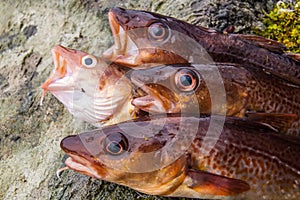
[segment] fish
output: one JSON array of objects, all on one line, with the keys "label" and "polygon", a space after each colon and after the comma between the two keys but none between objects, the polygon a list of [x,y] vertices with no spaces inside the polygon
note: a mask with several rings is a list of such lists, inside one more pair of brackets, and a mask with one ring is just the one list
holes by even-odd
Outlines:
[{"label": "fish", "polygon": [[[144,92],[133,98],[132,103],[136,108],[151,113],[196,113],[209,114],[213,113],[218,114],[226,114],[227,116],[244,117],[248,117],[256,121],[269,124],[283,133],[300,136],[300,88],[292,86],[287,82],[265,73],[258,73],[242,65],[231,63],[215,63],[214,65],[194,64],[176,64],[162,65],[149,68],[132,70],[130,74],[131,81],[140,89]],[[222,104],[220,99],[225,98]],[[224,91],[219,89],[224,86]]]},{"label": "fish", "polygon": [[143,193],[154,195],[178,197],[213,199],[300,199],[300,147],[299,138],[284,137],[275,133],[269,127],[244,119],[233,117],[227,117],[220,133],[214,131],[207,133],[212,119],[208,116],[196,117],[195,116],[173,115],[145,117],[109,126],[75,135],[68,136],[61,141],[61,148],[69,157],[65,160],[66,169],[70,169],[95,178],[127,186]]},{"label": "fish", "polygon": [[111,63],[104,59],[87,53],[82,51],[68,48],[59,45],[52,48],[52,54],[55,66],[52,74],[41,86],[44,92],[44,96],[49,91],[62,103],[75,118],[88,122],[96,126],[100,126],[117,123],[121,121],[131,120],[134,115],[134,108],[131,104],[132,96],[132,84],[124,75],[125,71],[115,64]]},{"label": "fish", "polygon": [[102,54],[104,57],[113,61],[129,67],[147,68],[149,63],[169,64],[180,63],[188,63],[208,64],[213,62],[226,62],[242,64],[259,72],[270,73],[295,85],[300,87],[300,54],[290,53],[285,52],[285,46],[279,42],[256,35],[236,34],[228,32],[223,32],[194,25],[174,18],[151,12],[139,10],[132,10],[116,7],[111,9],[108,15],[110,24],[114,38],[115,44]]}]

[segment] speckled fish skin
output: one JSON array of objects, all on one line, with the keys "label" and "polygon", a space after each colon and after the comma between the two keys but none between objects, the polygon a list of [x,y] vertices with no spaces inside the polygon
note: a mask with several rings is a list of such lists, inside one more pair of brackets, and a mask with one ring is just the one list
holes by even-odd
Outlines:
[{"label": "speckled fish skin", "polygon": [[[206,137],[210,139],[203,143],[210,121],[209,117],[198,118],[170,115],[166,117],[156,117],[138,119],[106,127],[100,130],[95,130],[77,135],[69,136],[62,140],[61,147],[70,157],[66,161],[66,165],[71,169],[96,178],[124,185],[145,193],[156,195],[200,198],[261,199],[300,199],[300,153],[299,137],[295,140],[274,134],[274,131],[260,124],[238,118],[227,117],[223,130],[219,137],[217,133]],[[121,162],[124,169],[139,169],[152,164],[154,158],[147,160],[140,160],[144,152],[154,152],[161,149],[161,162],[168,160],[168,155],[167,150],[162,148],[171,142],[177,137],[179,126],[184,130],[184,134],[194,138],[192,144],[173,162],[158,170],[147,172],[132,173],[109,167]],[[106,155],[104,139],[116,133],[126,138],[128,147],[126,159],[119,155]],[[135,135],[153,134],[146,139],[142,137],[138,138],[132,136],[132,127],[137,125],[141,127],[149,125],[150,121],[152,128],[144,129],[135,129]],[[208,150],[209,140],[218,139],[212,149]],[[191,127],[198,127],[196,134],[191,133]],[[156,129],[158,124],[163,120],[165,125]],[[181,151],[182,148],[174,148],[168,152]],[[105,155],[105,159],[99,159],[99,155]],[[207,150],[209,154],[204,154],[203,148]]]},{"label": "speckled fish skin", "polygon": [[[116,35],[120,32],[128,32],[127,43],[118,42],[117,38],[115,46],[121,47],[114,50],[114,46],[103,54],[109,58],[124,65],[132,67],[138,66],[144,63],[157,63],[166,64],[183,63],[188,61],[177,55],[177,56],[169,52],[160,51],[148,40],[143,40],[142,46],[135,47],[134,42],[137,46],[138,39],[143,38],[147,38],[147,31],[152,30],[147,28],[156,23],[169,27],[169,29],[183,34],[199,43],[209,54],[215,62],[228,62],[239,63],[260,71],[261,70],[266,71],[291,82],[296,85],[300,86],[300,65],[299,56],[293,56],[293,58],[284,53],[284,45],[269,39],[253,35],[229,34],[224,34],[220,32],[202,27],[193,25],[177,19],[146,11],[132,10],[128,10],[121,8],[114,8],[109,12],[109,17],[113,34]],[[172,42],[167,41],[164,45],[168,49],[180,49],[186,42],[183,37],[173,38]],[[184,53],[192,56],[194,49],[186,48]],[[144,31],[133,31],[139,28],[144,28]],[[139,52],[135,49],[147,47]],[[135,50],[130,52],[130,48]]]},{"label": "speckled fish skin", "polygon": [[[128,79],[124,75],[125,72],[116,65],[105,60],[82,51],[71,49],[59,45],[52,48],[52,53],[55,67],[51,76],[43,83],[42,88],[45,92],[50,91],[58,100],[62,102],[72,115],[79,119],[98,126],[105,124],[112,124],[131,119],[132,118],[133,106],[131,105],[132,95],[131,96],[132,85]],[[87,64],[83,63],[87,59]]]},{"label": "speckled fish skin", "polygon": [[[211,69],[214,67],[220,72],[226,93],[226,115],[230,116],[243,117],[248,113],[281,113],[294,114],[291,122],[282,126],[282,132],[300,136],[300,88],[292,86],[285,81],[264,73],[255,73],[243,66],[229,63],[218,63],[214,65],[183,64],[171,65],[166,65],[158,66],[146,69],[141,69],[133,70],[130,76],[133,83],[134,83],[146,91],[148,95],[135,98],[132,103],[136,107],[147,112],[162,113],[178,113],[182,110],[189,112],[199,112],[208,114],[211,113],[211,107],[210,90],[212,91],[217,91],[218,83],[215,83],[215,71]],[[198,81],[198,87],[196,84],[192,92],[184,92],[178,85],[177,75],[183,70],[189,70],[185,73],[193,72],[196,76],[192,78]],[[207,83],[210,83],[210,89],[208,89]],[[222,113],[222,108],[219,113]],[[205,73],[205,79],[203,76]]]}]

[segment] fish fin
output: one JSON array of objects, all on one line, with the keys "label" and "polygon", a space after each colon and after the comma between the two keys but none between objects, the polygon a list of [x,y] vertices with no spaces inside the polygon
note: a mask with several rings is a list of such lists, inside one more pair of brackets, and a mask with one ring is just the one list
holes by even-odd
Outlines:
[{"label": "fish fin", "polygon": [[226,34],[224,35],[234,33],[235,27],[231,25],[229,26],[228,26],[223,30],[223,34]]},{"label": "fish fin", "polygon": [[299,116],[296,114],[276,113],[267,113],[251,112],[251,111],[246,113],[246,117],[250,119],[251,120],[268,125],[272,127],[277,131],[281,133],[285,132],[291,127],[292,123],[299,119]]},{"label": "fish fin", "polygon": [[283,44],[277,41],[260,36],[255,35],[239,34],[231,34],[245,40],[246,40],[257,45],[258,46],[264,48],[268,50],[276,53],[283,54],[286,49],[286,46]]},{"label": "fish fin", "polygon": [[285,55],[294,60],[300,62],[300,53],[294,53],[288,52],[283,55]]},{"label": "fish fin", "polygon": [[203,171],[197,170],[195,170],[191,169],[193,170],[188,170],[187,176],[192,180],[188,183],[188,187],[201,194],[212,195],[230,196],[239,194],[240,193],[248,191],[250,188],[249,184],[246,182],[238,179],[230,178],[224,176],[218,175]]}]

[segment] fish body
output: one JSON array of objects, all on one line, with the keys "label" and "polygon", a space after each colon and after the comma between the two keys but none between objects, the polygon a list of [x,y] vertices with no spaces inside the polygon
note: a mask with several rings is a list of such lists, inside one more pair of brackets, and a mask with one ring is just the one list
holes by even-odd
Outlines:
[{"label": "fish body", "polygon": [[244,119],[227,117],[222,132],[207,132],[212,118],[208,117],[197,118],[173,115],[163,117],[139,118],[134,121],[130,121],[73,136],[68,136],[61,141],[61,148],[70,156],[65,162],[68,168],[93,177],[127,186],[144,193],[155,195],[200,198],[206,198],[269,199],[300,199],[300,153],[299,137],[295,140],[274,134],[273,130],[268,127]]},{"label": "fish body", "polygon": [[110,124],[131,119],[132,118],[133,108],[130,102],[132,97],[131,95],[132,85],[128,79],[124,75],[125,72],[117,66],[108,62],[101,58],[94,56],[82,51],[71,49],[61,46],[57,46],[52,49],[52,51],[55,67],[52,75],[42,85],[44,92],[50,91],[56,98],[64,104],[71,114],[77,118],[95,125]]},{"label": "fish body", "polygon": [[[300,135],[300,88],[292,86],[287,82],[271,75],[263,73],[257,73],[241,65],[226,63],[217,63],[213,65],[189,64],[165,65],[150,68],[133,70],[130,75],[131,81],[147,93],[146,95],[134,98],[132,103],[135,107],[148,112],[155,113],[178,113],[182,112],[189,113],[203,113],[210,114],[213,108],[217,107],[219,109],[215,113],[220,114],[223,112],[230,116],[243,117],[247,115],[252,119],[256,115],[266,115],[260,119],[272,117],[272,120],[277,117],[280,119],[273,125],[281,125],[282,133],[287,131],[291,134]],[[226,99],[225,105],[212,105],[212,96],[217,96],[214,98],[221,98],[225,95]],[[281,115],[276,115],[279,113],[285,113],[288,119],[290,115],[290,123],[282,124],[283,120]],[[225,90],[225,94],[223,94],[219,92],[220,84],[224,85]],[[221,83],[217,82],[216,71],[221,74]]]},{"label": "fish body", "polygon": [[[290,54],[284,53],[285,46],[278,42],[269,39],[254,35],[229,34],[220,32],[202,27],[193,25],[177,19],[146,11],[132,10],[128,10],[121,8],[113,8],[109,14],[110,25],[115,39],[115,45],[102,54],[117,63],[132,67],[141,67],[142,64],[151,63],[169,64],[191,62],[199,64],[198,55],[192,56],[198,51],[203,54],[203,48],[214,62],[228,62],[241,64],[259,71],[267,72],[286,80],[296,85],[300,85],[300,58],[299,54]],[[193,41],[201,46],[197,48]],[[204,60],[202,64],[209,62]]]}]

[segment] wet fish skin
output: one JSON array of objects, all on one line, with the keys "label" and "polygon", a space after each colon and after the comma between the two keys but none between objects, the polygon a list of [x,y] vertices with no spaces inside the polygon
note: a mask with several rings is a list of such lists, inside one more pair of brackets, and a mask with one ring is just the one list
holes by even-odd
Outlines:
[{"label": "wet fish skin", "polygon": [[52,53],[55,66],[52,74],[41,86],[44,91],[44,95],[48,90],[60,101],[62,102],[72,115],[81,120],[100,126],[104,124],[111,124],[131,119],[133,112],[133,108],[130,102],[132,97],[131,93],[132,85],[128,79],[124,76],[125,72],[119,67],[102,58],[94,56],[83,51],[67,48],[59,45],[52,48]]},{"label": "wet fish skin", "polygon": [[[211,95],[217,93],[219,85],[223,83],[226,94],[226,106],[217,105],[220,107],[217,113],[220,114],[225,111],[226,115],[230,116],[243,117],[251,112],[258,115],[265,115],[265,119],[271,117],[273,112],[275,118],[275,113],[286,113],[287,118],[290,113],[292,115],[290,123],[284,124],[280,127],[281,131],[296,135],[300,135],[300,88],[289,85],[286,81],[281,80],[271,75],[260,73],[256,73],[243,65],[228,63],[217,63],[213,65],[187,64],[162,65],[150,68],[133,70],[130,75],[131,81],[146,92],[147,95],[134,98],[132,103],[135,107],[148,112],[157,113],[178,113],[182,112],[189,113],[204,113],[209,114],[212,110]],[[192,92],[186,92],[180,89],[177,82],[177,76],[183,70],[188,70],[188,72],[193,72],[199,81],[197,87],[193,88]],[[216,71],[219,72],[223,82],[219,83],[216,81]],[[280,115],[274,126],[280,125],[280,121],[285,121]]]},{"label": "wet fish skin", "polygon": [[[210,117],[184,117],[176,115],[170,115],[165,117],[142,118],[106,127],[100,130],[95,130],[74,136],[69,136],[61,141],[61,148],[71,157],[66,160],[66,165],[71,169],[90,176],[128,186],[141,192],[156,195],[202,198],[238,198],[255,199],[259,198],[268,199],[296,199],[300,197],[300,167],[299,140],[286,139],[267,127],[245,119],[227,117],[221,135],[215,134],[207,136],[209,140],[204,141],[210,121]],[[128,145],[126,156],[113,156],[106,153],[103,143],[107,137],[117,133],[127,138]],[[128,172],[128,169],[142,169],[153,164],[153,160],[168,161],[169,152],[181,152],[180,157],[169,164],[157,170],[145,172],[134,173]],[[181,134],[186,134],[193,139],[191,146],[183,146],[188,148],[183,152],[179,144],[172,149],[163,148],[172,142],[181,133],[177,131],[179,126],[184,129]],[[144,160],[143,154],[160,149],[161,153],[151,159]],[[217,143],[207,154],[202,152],[210,146],[206,145],[215,139]],[[132,126],[144,127],[150,124],[150,128],[144,129],[136,129],[133,135]],[[196,135],[190,131],[193,127],[198,127]],[[110,166],[122,165],[123,169],[118,169]]]},{"label": "wet fish skin", "polygon": [[[144,39],[142,43],[137,42],[142,38],[147,38],[148,27],[155,23],[158,23],[168,27],[170,34],[175,31],[187,37],[169,37],[173,40],[164,41],[163,47],[168,50],[180,50],[184,46],[188,47],[186,38],[192,39],[199,43],[208,53],[215,62],[225,62],[238,63],[254,69],[258,71],[265,71],[288,81],[296,85],[300,86],[300,63],[299,56],[289,56],[284,53],[285,46],[273,40],[254,35],[228,34],[224,34],[220,32],[202,27],[193,25],[177,19],[146,11],[134,10],[129,10],[115,7],[109,13],[110,24],[116,39],[118,34],[122,29],[122,32],[127,32],[127,40],[132,41],[121,45],[117,44],[103,54],[116,62],[133,67],[148,63],[155,63],[166,64],[183,63],[188,61],[184,55],[193,55],[195,50],[193,47],[189,48],[184,48],[182,54],[178,51],[175,55],[167,51],[159,51],[158,45],[149,40]],[[118,50],[114,51],[115,46],[119,46]],[[143,49],[139,51],[135,50],[138,48]]]}]

